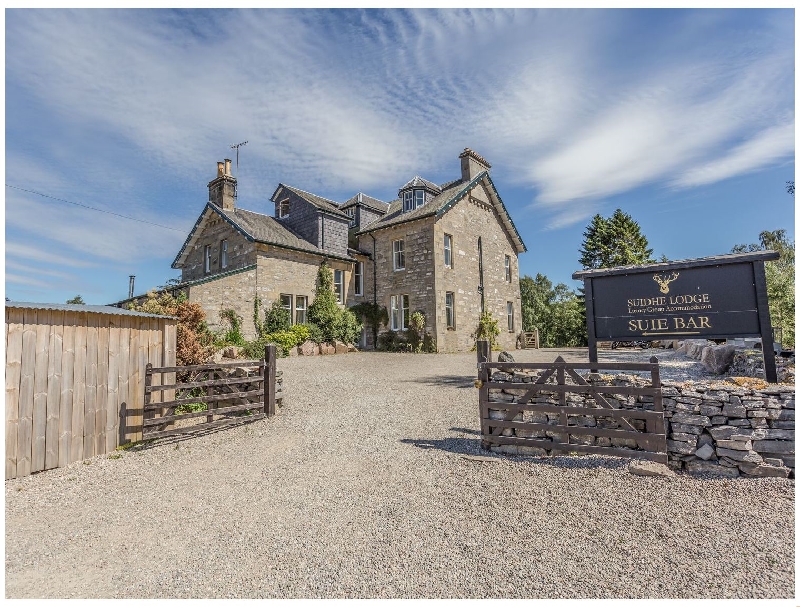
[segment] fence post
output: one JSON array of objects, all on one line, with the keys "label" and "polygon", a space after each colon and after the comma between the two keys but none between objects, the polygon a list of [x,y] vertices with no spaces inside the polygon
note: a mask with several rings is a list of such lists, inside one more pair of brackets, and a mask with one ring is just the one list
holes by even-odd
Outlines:
[{"label": "fence post", "polygon": [[276,411],[276,401],[275,397],[276,389],[276,345],[270,343],[265,346],[264,361],[265,361],[264,372],[264,413],[269,417],[273,416]]},{"label": "fence post", "polygon": [[491,362],[491,346],[489,341],[481,339],[476,341],[477,359],[478,364],[485,362]]},{"label": "fence post", "polygon": [[487,438],[489,434],[488,421],[488,389],[487,384],[490,378],[488,369],[482,364],[491,362],[491,343],[487,340],[479,340],[476,342],[478,375],[478,381],[476,384],[479,390],[479,412],[481,428],[481,447],[488,450],[491,445]]},{"label": "fence post", "polygon": [[146,365],[145,378],[145,387],[144,404],[141,418],[142,422],[141,431],[141,440],[144,440],[145,429],[144,422],[148,414],[148,408],[151,402],[152,372],[153,364],[148,362]]}]

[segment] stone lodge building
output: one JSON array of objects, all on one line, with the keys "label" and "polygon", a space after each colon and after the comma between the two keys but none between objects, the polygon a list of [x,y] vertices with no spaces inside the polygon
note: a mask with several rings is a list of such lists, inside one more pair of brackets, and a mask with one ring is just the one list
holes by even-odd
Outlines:
[{"label": "stone lodge building", "polygon": [[[388,204],[360,192],[342,204],[281,183],[272,195],[273,216],[236,208],[236,180],[230,173],[231,160],[218,163],[217,177],[209,183],[209,200],[171,266],[182,271],[180,289],[205,309],[210,327],[217,324],[221,310],[234,309],[243,319],[243,334],[248,340],[254,338],[253,307],[256,295],[267,307],[277,300],[290,312],[293,324],[306,321],[309,302],[313,301],[318,267],[325,259],[334,274],[334,289],[341,304],[351,306],[366,300],[387,307],[391,330],[407,329],[410,314],[418,310],[425,314],[427,331],[434,337],[439,351],[468,351],[474,343],[470,336],[476,328],[482,308],[494,314],[502,331],[498,339],[503,348],[513,348],[522,329],[518,267],[518,255],[527,250],[489,176],[490,164],[468,148],[461,155],[461,177],[440,186],[417,176],[399,189],[398,199]],[[373,348],[371,330],[363,331],[361,347]]]}]

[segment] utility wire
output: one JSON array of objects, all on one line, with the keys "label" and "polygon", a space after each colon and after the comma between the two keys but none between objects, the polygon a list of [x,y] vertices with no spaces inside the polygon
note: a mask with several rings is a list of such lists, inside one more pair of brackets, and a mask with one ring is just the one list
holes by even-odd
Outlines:
[{"label": "utility wire", "polygon": [[15,186],[9,184],[5,184],[6,187],[37,195],[58,201],[64,202],[88,209],[110,214],[118,217],[143,223],[174,231],[183,232],[183,230],[168,226],[120,214],[103,209],[92,207],[84,204],[63,199],[55,197],[39,192]]}]

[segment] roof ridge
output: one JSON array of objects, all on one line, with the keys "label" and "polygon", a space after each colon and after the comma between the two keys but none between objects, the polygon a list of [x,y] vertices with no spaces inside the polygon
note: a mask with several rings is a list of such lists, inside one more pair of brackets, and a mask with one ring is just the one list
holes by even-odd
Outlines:
[{"label": "roof ridge", "polygon": [[316,194],[312,192],[300,189],[300,188],[286,184],[281,184],[286,187],[295,191],[310,195],[332,204],[338,207],[342,204],[335,201]]}]

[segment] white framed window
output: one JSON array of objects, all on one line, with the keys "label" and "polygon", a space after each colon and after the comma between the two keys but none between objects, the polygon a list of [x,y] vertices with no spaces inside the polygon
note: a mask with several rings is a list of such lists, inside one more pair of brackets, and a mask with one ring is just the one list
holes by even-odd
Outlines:
[{"label": "white framed window", "polygon": [[454,292],[446,292],[445,297],[446,326],[448,328],[455,328],[454,303]]},{"label": "white framed window", "polygon": [[334,290],[338,303],[343,303],[343,299],[344,289],[343,280],[344,274],[343,270],[334,270]]},{"label": "white framed window", "polygon": [[425,204],[425,194],[424,190],[414,190],[415,209]]},{"label": "white framed window", "polygon": [[404,240],[396,240],[392,241],[393,253],[393,264],[394,270],[401,270],[405,268],[404,244]]},{"label": "white framed window", "polygon": [[222,269],[227,268],[228,264],[228,243],[226,239],[223,239],[220,244],[220,266]]},{"label": "white framed window", "polygon": [[287,311],[290,319],[290,324],[294,324],[293,321],[293,296],[290,294],[280,294],[281,307]]},{"label": "white framed window", "polygon": [[505,278],[506,282],[511,282],[511,259],[509,255],[505,255]]},{"label": "white framed window", "polygon": [[508,332],[514,332],[514,315],[513,302],[507,302],[507,314]]},{"label": "white framed window", "polygon": [[448,268],[452,268],[452,236],[448,234],[444,234],[444,265]]},{"label": "white framed window", "polygon": [[355,264],[354,281],[354,296],[363,296],[363,283],[364,263],[361,261],[357,261]]},{"label": "white framed window", "polygon": [[207,244],[204,248],[204,273],[211,273],[211,246]]},{"label": "white framed window", "polygon": [[414,191],[410,190],[403,193],[403,212],[407,212],[415,209],[414,202]]},{"label": "white framed window", "polygon": [[286,198],[276,203],[276,209],[278,218],[284,218],[289,216],[290,202],[288,198]]},{"label": "white framed window", "polygon": [[406,293],[402,295],[392,295],[390,298],[390,315],[391,329],[396,331],[401,330],[405,330],[409,325],[409,297]]},{"label": "white framed window", "polygon": [[345,210],[345,214],[347,214],[351,219],[349,225],[350,227],[354,227],[356,224],[356,213],[355,208],[350,208]]},{"label": "white framed window", "polygon": [[303,296],[297,295],[295,298],[295,324],[302,324],[307,322],[307,318],[306,314],[307,310],[307,296]]}]

